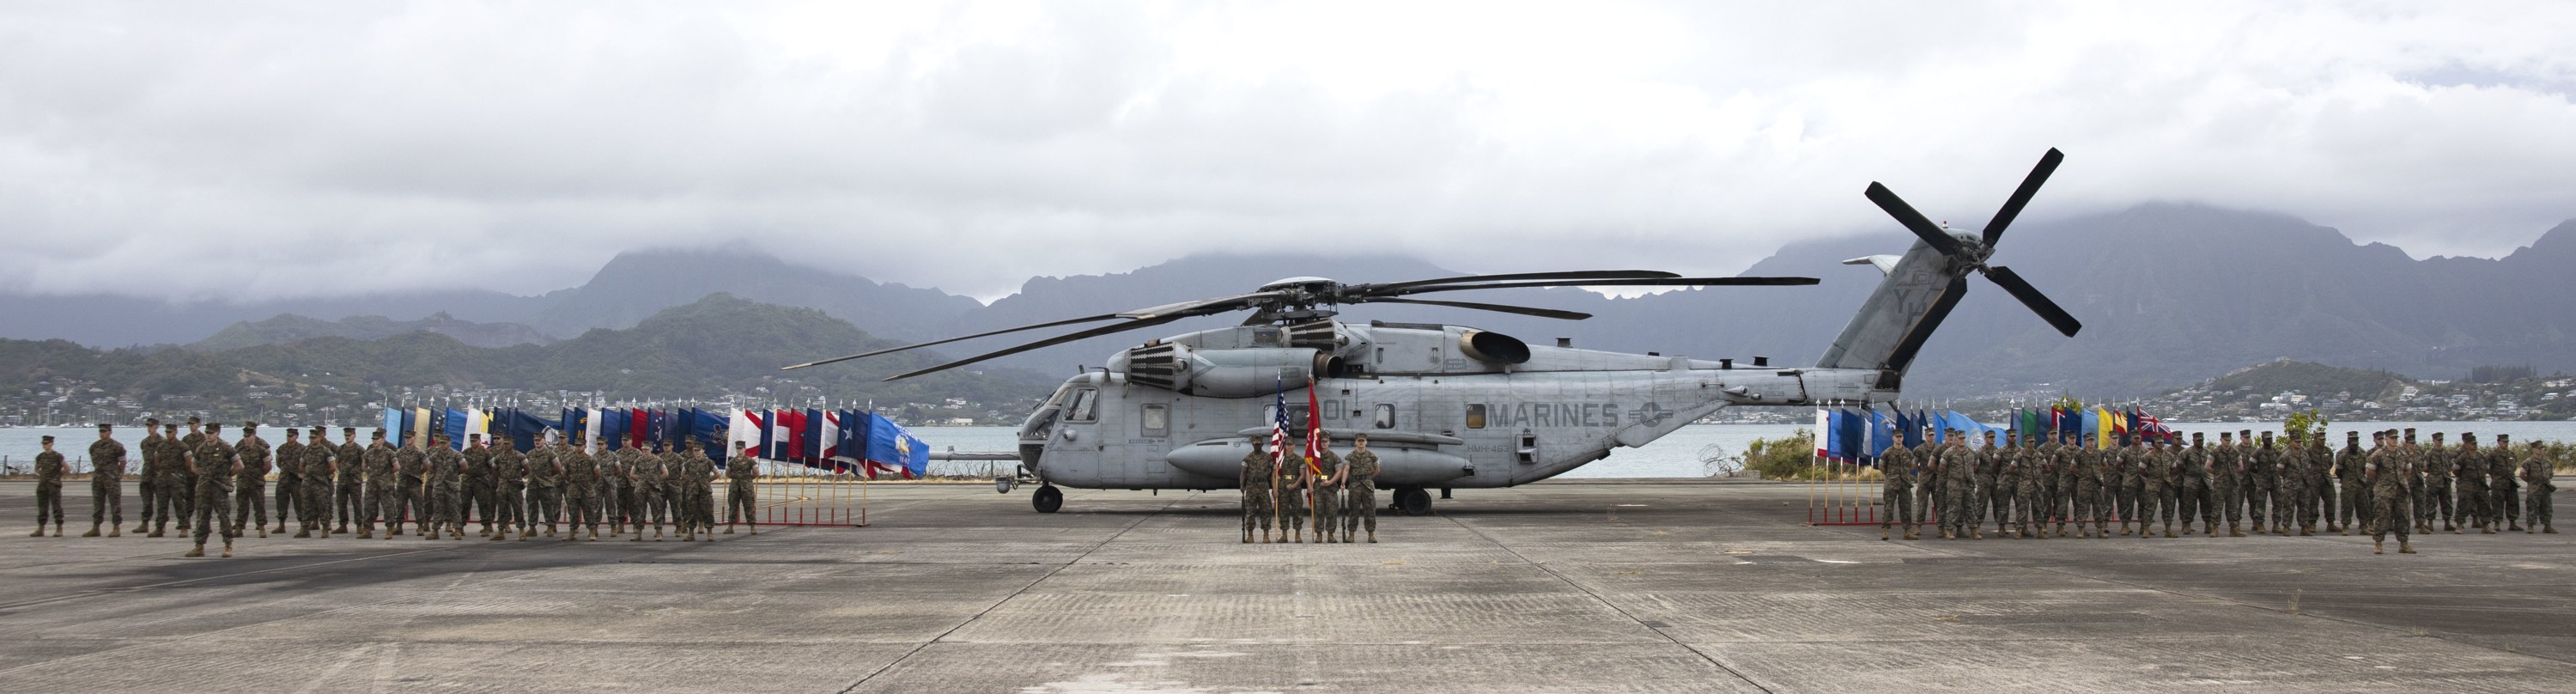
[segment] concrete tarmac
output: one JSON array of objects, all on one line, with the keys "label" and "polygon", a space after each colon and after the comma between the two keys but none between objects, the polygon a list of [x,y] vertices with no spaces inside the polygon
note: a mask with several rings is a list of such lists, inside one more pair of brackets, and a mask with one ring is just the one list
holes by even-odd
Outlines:
[{"label": "concrete tarmac", "polygon": [[[1380,516],[1380,545],[1239,544],[1234,495],[1069,490],[1062,513],[1032,513],[1027,488],[1004,495],[985,485],[879,485],[871,491],[870,528],[779,528],[696,543],[440,540],[242,539],[235,559],[181,559],[181,538],[32,538],[33,484],[0,485],[0,691],[243,692],[440,691],[1005,692],[1610,692],[2239,691],[2570,692],[2576,679],[2576,534],[2421,536],[2418,555],[2372,555],[2365,536],[1879,541],[1877,528],[1805,526],[1807,487],[1794,484],[1552,482],[1505,490],[1462,490],[1428,517]],[[74,534],[87,529],[87,485],[67,485]]]}]

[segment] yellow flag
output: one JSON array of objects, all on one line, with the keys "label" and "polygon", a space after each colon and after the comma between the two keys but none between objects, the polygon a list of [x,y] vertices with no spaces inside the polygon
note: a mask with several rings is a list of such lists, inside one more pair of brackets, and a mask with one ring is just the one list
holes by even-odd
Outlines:
[{"label": "yellow flag", "polygon": [[2096,449],[2106,449],[2111,448],[2114,437],[2112,433],[2112,413],[2097,407],[2096,432]]}]

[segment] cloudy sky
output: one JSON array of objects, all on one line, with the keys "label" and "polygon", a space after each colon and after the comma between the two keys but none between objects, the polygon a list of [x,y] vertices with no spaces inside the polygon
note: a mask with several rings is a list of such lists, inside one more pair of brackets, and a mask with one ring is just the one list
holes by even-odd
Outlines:
[{"label": "cloudy sky", "polygon": [[1795,238],[1897,232],[1859,193],[1882,180],[1934,217],[1980,226],[2046,147],[2070,157],[2029,215],[2060,218],[2164,199],[2279,210],[2424,255],[2501,255],[2576,211],[2576,3],[1700,3],[1475,3],[475,3],[5,3],[0,21],[0,291],[239,299],[469,285],[529,294],[576,284],[620,249],[741,245],[884,279],[993,299],[1029,276],[1122,271],[1197,252],[1296,249],[1421,255],[1470,272],[1624,266],[1731,274]]}]

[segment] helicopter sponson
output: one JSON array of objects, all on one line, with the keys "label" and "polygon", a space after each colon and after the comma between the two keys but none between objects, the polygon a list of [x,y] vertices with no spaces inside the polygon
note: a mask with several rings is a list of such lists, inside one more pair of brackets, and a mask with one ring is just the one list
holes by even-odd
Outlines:
[{"label": "helicopter sponson", "polygon": [[1454,325],[1334,321],[1336,307],[1364,303],[1403,303],[1578,320],[1589,314],[1544,308],[1421,298],[1425,293],[1563,286],[1791,286],[1817,283],[1806,277],[1688,277],[1648,270],[1597,270],[1466,276],[1387,283],[1343,283],[1315,276],[1279,280],[1245,293],[1015,327],[787,367],[804,368],[898,351],[1043,328],[1105,322],[1084,330],[1013,346],[890,377],[905,378],[1071,341],[1162,325],[1192,317],[1250,310],[1243,325],[1147,340],[1064,382],[1019,428],[1017,457],[1025,474],[1042,483],[1031,501],[1040,512],[1054,512],[1064,500],[1060,487],[1215,490],[1239,486],[1240,463],[1283,417],[1298,438],[1314,423],[1338,450],[1365,433],[1382,461],[1379,482],[1407,512],[1427,512],[1433,489],[1503,487],[1546,479],[1605,457],[1615,448],[1643,446],[1723,407],[1885,403],[1896,400],[1915,355],[1968,289],[1967,275],[1985,275],[2067,336],[2082,325],[2008,268],[1988,264],[2002,235],[2063,157],[2052,148],[1986,227],[1974,233],[1935,225],[1877,182],[1865,195],[1918,237],[1906,253],[1847,260],[1879,269],[1880,283],[1813,367],[1773,367],[1757,356],[1750,364],[1531,344],[1501,333]]}]

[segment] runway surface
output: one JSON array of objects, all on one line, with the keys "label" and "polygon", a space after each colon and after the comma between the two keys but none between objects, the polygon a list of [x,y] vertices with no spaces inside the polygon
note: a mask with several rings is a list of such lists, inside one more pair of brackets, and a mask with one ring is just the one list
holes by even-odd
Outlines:
[{"label": "runway surface", "polygon": [[[1426,518],[1382,514],[1379,545],[1239,545],[1233,495],[1069,490],[1062,513],[1032,513],[1027,489],[999,495],[988,485],[875,485],[868,528],[778,528],[695,543],[441,540],[243,539],[236,559],[182,559],[180,538],[32,538],[33,484],[0,482],[0,641],[0,690],[166,692],[443,691],[1172,692],[2135,691],[2576,691],[2576,535],[2449,535],[2419,537],[2417,556],[2372,555],[2367,537],[2279,536],[1883,542],[1872,528],[1804,526],[1807,488],[1791,484],[1550,482],[1508,490],[1462,490]],[[67,484],[74,533],[87,529],[87,485]]]}]

